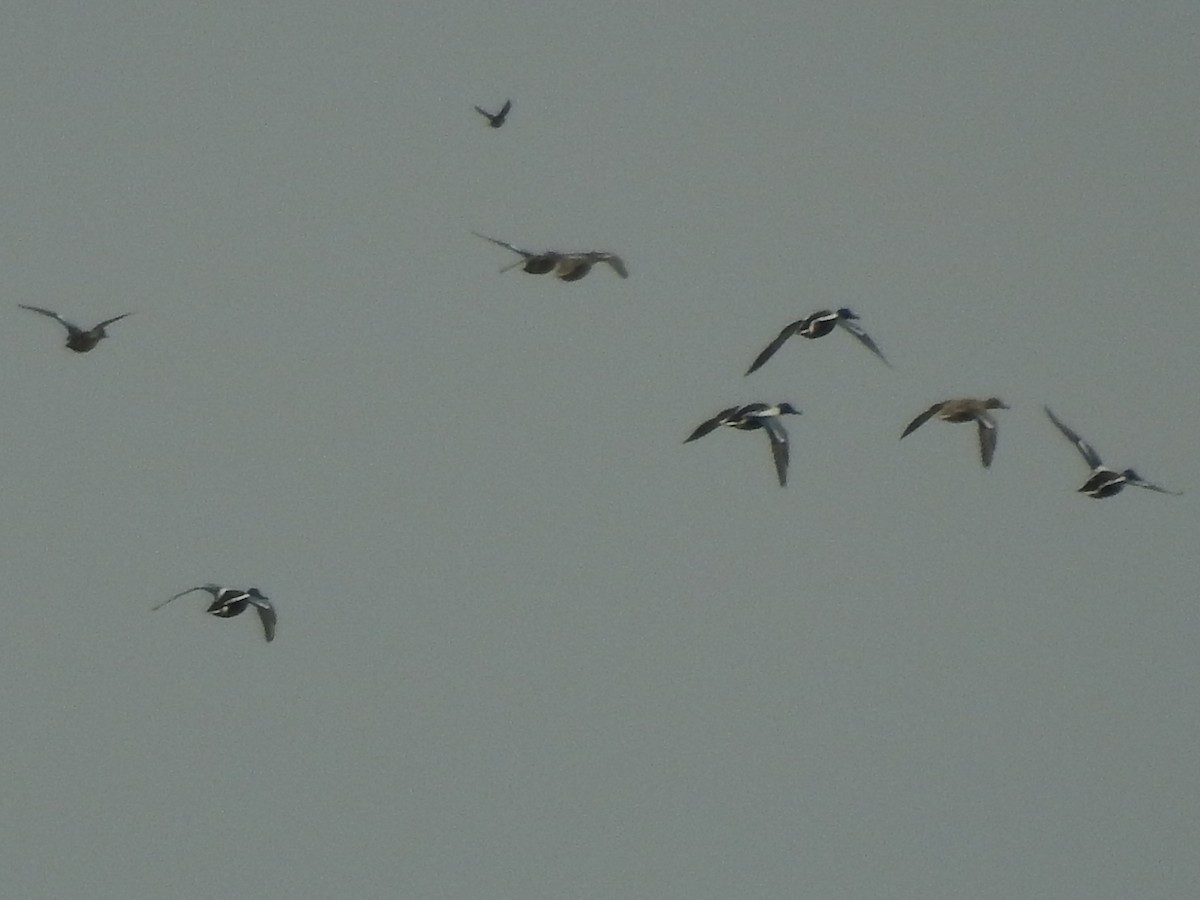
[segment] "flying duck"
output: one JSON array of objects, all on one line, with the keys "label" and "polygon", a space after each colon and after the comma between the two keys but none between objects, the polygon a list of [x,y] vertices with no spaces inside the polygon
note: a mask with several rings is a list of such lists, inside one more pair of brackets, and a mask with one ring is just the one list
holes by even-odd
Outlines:
[{"label": "flying duck", "polygon": [[177,598],[196,591],[207,591],[214,599],[205,611],[217,617],[229,618],[239,615],[251,605],[255,607],[263,626],[265,637],[268,642],[272,641],[275,635],[276,617],[275,609],[268,599],[255,588],[246,590],[209,583],[182,591],[152,608],[156,610]]},{"label": "flying duck", "polygon": [[798,415],[802,413],[787,402],[774,405],[758,402],[726,409],[699,425],[683,443],[691,442],[704,436],[721,426],[744,430],[763,429],[768,436],[780,486],[786,486],[789,455],[788,435],[779,418],[784,415]]},{"label": "flying duck", "polygon": [[507,99],[503,106],[499,112],[494,114],[488,112],[479,106],[474,106],[475,110],[488,119],[490,127],[495,128],[499,128],[505,124],[506,118],[512,107],[512,101]]},{"label": "flying duck", "polygon": [[519,255],[520,259],[504,267],[500,271],[505,272],[520,265],[528,274],[544,274],[552,272],[562,281],[571,282],[578,281],[587,275],[595,264],[602,262],[607,264],[622,278],[628,278],[628,270],[622,259],[615,254],[603,251],[567,252],[549,250],[538,252],[523,249],[504,241],[476,232],[471,232],[476,236],[506,248]]},{"label": "flying duck", "polygon": [[100,340],[107,337],[105,327],[133,313],[123,314],[103,321],[89,329],[85,330],[64,318],[59,314],[50,310],[27,305],[18,304],[23,308],[55,319],[67,329],[68,334],[66,345],[69,349],[79,353],[85,353],[91,350],[98,344]]},{"label": "flying duck", "polygon": [[1104,466],[1099,455],[1094,448],[1055,416],[1047,405],[1043,408],[1053,423],[1076,447],[1092,470],[1087,480],[1078,491],[1098,500],[1116,495],[1128,484],[1162,493],[1179,496],[1181,492],[1170,491],[1143,479],[1132,469],[1117,471]]},{"label": "flying duck", "polygon": [[839,326],[848,331],[887,365],[892,366],[875,343],[857,322],[859,316],[846,307],[835,310],[822,310],[786,326],[770,344],[759,354],[745,374],[748,375],[758,369],[768,361],[791,336],[798,335],[810,339],[823,337]]},{"label": "flying duck", "polygon": [[943,421],[961,423],[975,421],[977,425],[982,463],[984,467],[990,466],[995,451],[997,424],[988,411],[992,409],[1006,409],[1010,408],[997,397],[986,399],[965,398],[942,401],[934,404],[910,423],[901,435],[901,440],[914,431],[931,418],[935,416]]}]

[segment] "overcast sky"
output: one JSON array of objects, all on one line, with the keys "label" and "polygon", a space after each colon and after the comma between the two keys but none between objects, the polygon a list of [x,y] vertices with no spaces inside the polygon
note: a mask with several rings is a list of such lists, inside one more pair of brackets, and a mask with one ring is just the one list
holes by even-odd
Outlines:
[{"label": "overcast sky", "polygon": [[[532,2],[167,4],[10,3],[0,33],[2,357],[6,402],[3,551],[9,593],[0,648],[0,892],[5,898],[581,900],[964,900],[1191,900],[1200,870],[1200,606],[1197,602],[1200,141],[1197,4],[893,2],[690,4]],[[725,429],[684,446],[689,431],[722,408],[754,401],[793,402],[791,484],[778,487],[764,436]],[[608,249],[626,258],[627,281],[603,266],[575,284],[499,269],[515,258],[471,230],[535,249]],[[1112,463],[1186,494],[1177,498],[1134,489],[1100,503],[1077,493],[1089,468],[1041,412],[1047,403]],[[896,367],[890,370],[845,333],[789,342],[759,373],[741,374],[782,326],[819,309],[849,305]],[[1003,399],[995,464],[980,467],[973,426],[932,422],[899,442],[904,425],[938,399],[995,395]],[[150,613],[165,596],[208,581],[261,589],[279,608],[278,638],[268,646],[255,617],[210,618],[201,593]],[[17,305],[49,307],[84,326],[131,311],[89,355],[65,350],[63,328]],[[515,106],[498,131],[471,108]]]}]

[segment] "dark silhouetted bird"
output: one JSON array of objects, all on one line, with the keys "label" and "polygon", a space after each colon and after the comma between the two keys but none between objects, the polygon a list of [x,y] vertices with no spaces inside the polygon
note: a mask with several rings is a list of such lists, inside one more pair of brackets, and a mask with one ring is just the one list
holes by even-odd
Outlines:
[{"label": "dark silhouetted bird", "polygon": [[481,107],[475,106],[475,110],[488,119],[490,127],[495,128],[499,128],[505,124],[508,115],[512,107],[512,100],[507,100],[499,112],[494,114],[490,113]]},{"label": "dark silhouetted bird", "polygon": [[206,611],[216,617],[229,618],[239,615],[252,605],[256,609],[262,624],[267,642],[272,641],[275,635],[276,619],[275,610],[268,598],[259,592],[257,588],[243,589],[225,587],[210,583],[185,590],[156,605],[153,609],[157,610],[173,600],[196,591],[205,591],[212,595],[213,599]]},{"label": "dark silhouetted bird", "polygon": [[82,329],[53,311],[23,304],[18,304],[23,308],[57,320],[61,324],[67,329],[68,334],[66,346],[77,353],[85,353],[91,350],[98,344],[100,340],[108,336],[105,327],[133,313],[127,313],[103,321],[89,329]]}]

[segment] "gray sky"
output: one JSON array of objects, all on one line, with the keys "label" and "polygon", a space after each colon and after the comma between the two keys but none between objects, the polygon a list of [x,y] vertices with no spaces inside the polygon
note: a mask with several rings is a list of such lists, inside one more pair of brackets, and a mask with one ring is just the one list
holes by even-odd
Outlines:
[{"label": "gray sky", "polygon": [[[3,546],[9,597],[0,649],[0,889],[6,898],[427,898],[508,900],[841,898],[1192,898],[1200,865],[1200,652],[1196,585],[1200,187],[1195,3],[705,3],[670,12],[641,3],[382,3],[144,4],[14,3],[0,32],[3,360],[7,402]],[[763,437],[724,430],[683,447],[688,431],[724,406],[757,400],[794,402],[792,484],[778,488]],[[512,255],[470,235],[473,228],[529,247],[608,248],[628,259],[628,281],[602,268],[575,285],[498,270]],[[1040,412],[1047,402],[1111,462],[1188,493],[1179,499],[1133,490],[1099,504],[1076,493],[1088,468]],[[890,371],[845,334],[788,346],[752,377],[741,372],[783,325],[822,307],[850,305],[897,367]],[[995,465],[980,468],[971,426],[931,424],[898,443],[904,424],[936,399],[973,394],[1004,397]],[[217,621],[194,595],[151,615],[154,602],[206,580],[262,589],[279,606],[279,638],[268,647],[253,616]],[[93,354],[67,352],[61,327],[16,306],[45,305],[84,325],[131,310]],[[493,132],[470,106],[495,106],[514,98],[509,124]]]}]

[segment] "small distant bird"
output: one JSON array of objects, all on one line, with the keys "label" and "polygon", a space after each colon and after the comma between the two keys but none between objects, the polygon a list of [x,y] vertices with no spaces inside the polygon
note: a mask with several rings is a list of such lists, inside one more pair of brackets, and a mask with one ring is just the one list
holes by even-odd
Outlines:
[{"label": "small distant bird", "polygon": [[997,428],[995,420],[988,411],[992,409],[1008,409],[1009,407],[996,397],[985,399],[964,398],[943,401],[934,404],[927,410],[915,418],[905,429],[901,436],[901,440],[936,415],[941,420],[956,423],[977,422],[981,459],[984,468],[990,466],[996,446]]},{"label": "small distant bird", "polygon": [[840,326],[849,332],[887,365],[892,366],[875,343],[857,323],[859,316],[846,307],[835,310],[822,310],[786,326],[779,334],[758,356],[745,374],[749,375],[765,364],[790,337],[797,335],[811,339],[822,337],[828,334],[836,327]]},{"label": "small distant bird", "polygon": [[721,426],[744,430],[763,429],[768,436],[780,486],[786,486],[789,453],[788,434],[779,420],[782,415],[800,415],[801,411],[786,402],[772,405],[759,402],[727,408],[697,427],[683,443],[693,442]]},{"label": "small distant bird", "polygon": [[488,119],[490,127],[495,128],[499,128],[504,125],[508,114],[512,107],[512,100],[507,100],[498,113],[493,114],[478,106],[474,106],[475,110]]},{"label": "small distant bird", "polygon": [[155,606],[152,610],[157,610],[173,600],[196,591],[207,591],[214,599],[205,611],[217,617],[229,618],[239,615],[251,605],[255,607],[264,629],[265,637],[269,643],[275,637],[276,615],[274,608],[267,597],[260,593],[257,588],[243,589],[225,587],[210,583],[182,591]]},{"label": "small distant bird", "polygon": [[1146,481],[1132,469],[1117,471],[1104,466],[1100,457],[1093,447],[1055,416],[1047,405],[1044,410],[1052,422],[1076,447],[1092,470],[1086,482],[1077,490],[1097,500],[1117,495],[1127,484],[1166,494],[1180,496],[1181,492],[1171,491]]},{"label": "small distant bird", "polygon": [[622,278],[628,278],[628,270],[622,259],[615,254],[603,251],[567,252],[549,250],[538,252],[523,249],[504,241],[476,232],[471,232],[476,236],[510,250],[519,255],[520,259],[504,267],[499,271],[504,272],[519,266],[528,274],[544,274],[552,272],[562,281],[571,282],[580,280],[587,275],[595,264],[601,262],[607,263]]},{"label": "small distant bird", "polygon": [[54,311],[27,305],[19,304],[20,307],[55,319],[67,329],[68,335],[66,346],[73,351],[80,353],[85,353],[91,350],[98,344],[100,340],[108,336],[105,327],[133,313],[127,313],[103,321],[89,329],[85,330],[70,322]]}]

